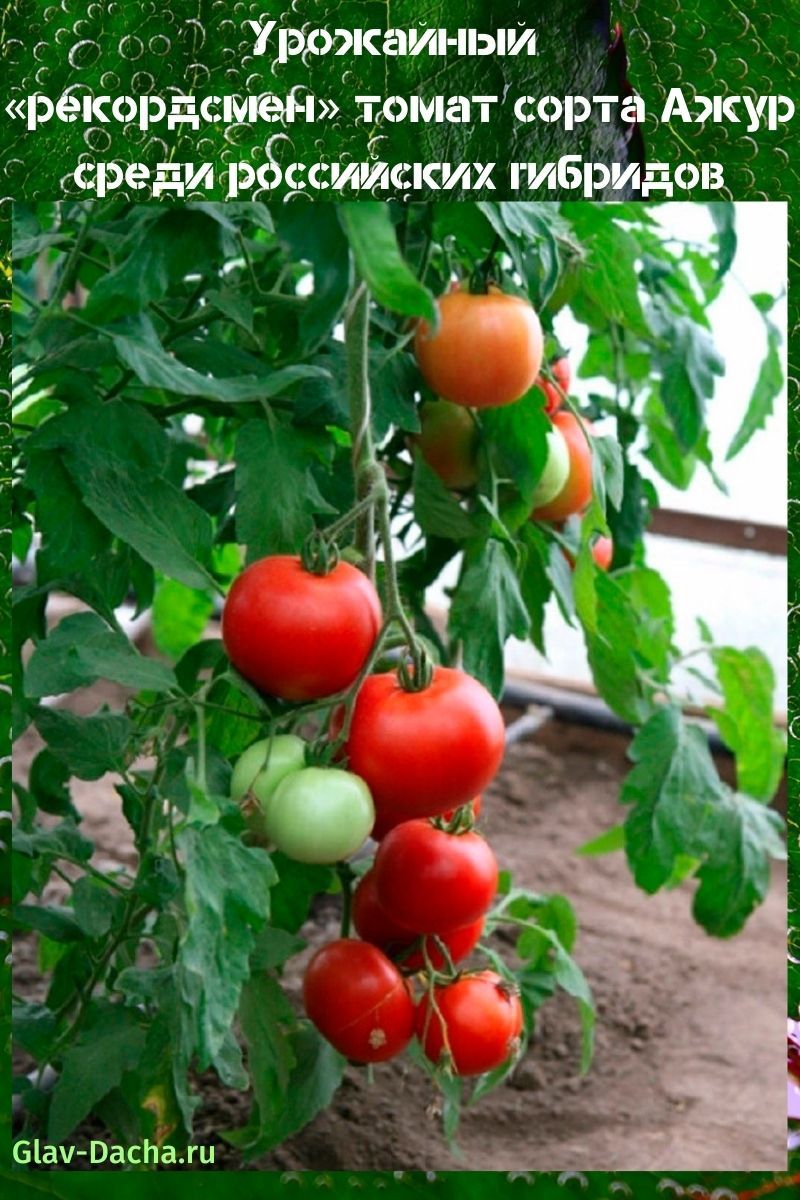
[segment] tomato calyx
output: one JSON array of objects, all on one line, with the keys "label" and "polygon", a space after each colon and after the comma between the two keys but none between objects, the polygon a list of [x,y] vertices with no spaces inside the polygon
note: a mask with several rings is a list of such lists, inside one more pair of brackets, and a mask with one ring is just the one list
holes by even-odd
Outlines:
[{"label": "tomato calyx", "polygon": [[329,539],[320,531],[315,529],[308,535],[301,549],[301,562],[304,569],[310,573],[319,576],[325,576],[331,573],[340,562],[340,553],[337,544]]},{"label": "tomato calyx", "polygon": [[431,686],[433,679],[434,667],[429,655],[422,644],[418,642],[410,648],[412,659],[411,663],[404,659],[399,665],[397,673],[398,680],[403,690],[412,693],[424,691]]},{"label": "tomato calyx", "polygon": [[431,819],[431,824],[436,828],[448,834],[455,836],[471,832],[475,825],[476,820],[472,802],[459,806],[452,814]]}]

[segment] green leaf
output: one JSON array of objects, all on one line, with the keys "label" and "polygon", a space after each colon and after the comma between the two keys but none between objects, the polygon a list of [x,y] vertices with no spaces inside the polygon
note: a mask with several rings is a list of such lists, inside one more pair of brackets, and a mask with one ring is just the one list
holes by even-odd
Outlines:
[{"label": "green leaf", "polygon": [[[290,958],[304,948],[306,944],[303,939],[281,928],[270,926],[265,927],[257,936],[254,948],[250,960],[251,971],[253,975],[261,971],[265,971],[281,966]],[[275,891],[279,885],[276,884],[272,894],[274,908]]]},{"label": "green leaf", "polygon": [[18,825],[13,826],[12,843],[15,850],[29,856],[42,856],[63,857],[79,863],[88,862],[94,851],[94,844],[80,832],[73,819],[67,819],[51,829],[37,829],[32,833],[23,832]]},{"label": "green leaf", "polygon": [[38,1062],[46,1062],[56,1034],[56,1018],[52,1010],[43,1004],[35,1002],[14,1002],[12,1004],[12,1032],[15,1043],[24,1049]]},{"label": "green leaf", "polygon": [[304,539],[313,528],[315,514],[329,514],[335,511],[322,496],[312,473],[312,466],[324,460],[328,451],[327,440],[279,423],[272,428],[265,420],[252,420],[243,426],[237,439],[236,458],[236,526],[238,539],[247,545],[249,562],[267,554],[299,551]]},{"label": "green leaf", "polygon": [[346,203],[339,206],[338,212],[353,253],[357,268],[376,300],[389,310],[408,316],[425,317],[432,325],[438,322],[433,296],[427,288],[417,280],[401,255],[391,217],[391,209],[385,202],[362,201],[355,203]]},{"label": "green leaf", "polygon": [[210,587],[211,581],[204,564],[209,558],[213,531],[211,519],[165,475],[169,468],[172,449],[168,438],[153,417],[141,408],[117,399],[105,404],[96,403],[75,405],[65,415],[45,424],[35,436],[37,446],[61,451],[65,463],[86,504],[107,529],[128,544],[150,565],[191,587]]},{"label": "green leaf", "polygon": [[179,581],[171,579],[160,579],[157,584],[152,605],[152,616],[153,634],[156,645],[161,652],[177,660],[200,639],[213,613],[213,598],[208,592],[188,587]]},{"label": "green leaf", "polygon": [[119,1084],[125,1072],[137,1066],[145,1041],[145,1030],[141,1023],[141,1017],[132,1009],[105,1001],[94,1001],[89,1011],[89,1015],[73,1046],[64,1052],[61,1072],[53,1090],[49,1112],[47,1136],[53,1142],[62,1142],[91,1111],[95,1104]]},{"label": "green leaf", "polygon": [[475,536],[478,530],[474,519],[463,509],[455,496],[426,462],[419,453],[415,453],[413,473],[414,513],[417,522],[426,535],[457,541],[465,541]]},{"label": "green leaf", "polygon": [[585,247],[586,255],[579,277],[579,289],[569,302],[578,320],[584,321],[593,329],[602,329],[609,322],[629,330],[646,341],[650,339],[651,333],[641,307],[636,267],[639,249],[633,235],[609,219],[607,210],[600,206],[578,203],[567,203],[561,208],[572,224],[575,233]]},{"label": "green leaf", "polygon": [[736,219],[735,205],[731,202],[710,202],[708,208],[717,230],[719,248],[717,278],[721,279],[730,269],[737,252]]},{"label": "green leaf", "polygon": [[[592,436],[592,446],[594,451],[593,466],[595,477],[595,493],[601,497],[607,497],[609,502],[618,510],[622,502],[624,482],[624,466],[621,448],[617,439],[609,436],[602,437]],[[601,505],[605,511],[605,503],[601,499]]]},{"label": "green leaf", "polygon": [[25,670],[25,695],[35,698],[59,694],[90,685],[102,677],[132,689],[162,692],[176,686],[175,676],[166,665],[155,660],[144,658],[121,632],[110,629],[100,617],[93,613],[79,613],[63,618],[47,638],[37,645]]},{"label": "green leaf", "polygon": [[293,934],[297,932],[307,919],[313,897],[329,890],[335,877],[330,867],[296,862],[277,851],[271,857],[278,878],[271,892],[271,925]]},{"label": "green leaf", "polygon": [[701,856],[707,844],[706,839],[715,819],[715,807],[722,802],[723,788],[710,754],[705,734],[698,727],[687,724],[678,708],[664,706],[659,709],[638,732],[628,753],[635,765],[623,783],[620,795],[621,803],[632,806],[625,822],[626,850],[629,863],[638,886],[653,894],[668,881],[678,855]]},{"label": "green leaf", "polygon": [[696,447],[703,431],[706,404],[713,394],[716,377],[724,374],[724,364],[708,333],[689,318],[668,313],[663,310],[653,310],[652,321],[665,346],[658,357],[662,373],[661,399],[674,429],[681,449],[685,453]]},{"label": "green leaf", "polygon": [[504,516],[514,526],[520,525],[529,517],[533,504],[533,494],[547,461],[548,453],[547,435],[552,426],[542,407],[542,393],[535,388],[513,404],[488,409],[482,414],[481,423],[497,476],[512,481],[519,496],[519,503],[512,514],[507,514],[504,507]]},{"label": "green leaf", "polygon": [[[212,263],[220,253],[220,227],[191,204],[180,211],[169,212],[141,223],[130,251],[122,263],[100,277],[91,289],[83,315],[91,323],[107,324],[129,313],[135,312],[164,296],[172,282],[181,280],[188,273],[197,272],[198,266]],[[140,208],[138,213],[149,216],[147,208]]]},{"label": "green leaf", "polygon": [[784,385],[784,375],[780,354],[781,334],[773,323],[765,319],[767,331],[767,352],[759,370],[759,374],[744,417],[726,453],[726,461],[730,461],[745,447],[756,432],[764,428],[773,411],[773,401],[780,395]]},{"label": "green leaf", "polygon": [[576,853],[588,857],[605,855],[625,848],[626,840],[625,828],[624,824],[618,824],[594,838],[584,843],[577,849]]},{"label": "green leaf", "polygon": [[779,814],[747,796],[726,792],[715,820],[716,837],[707,859],[697,873],[700,884],[695,896],[693,910],[695,918],[711,935],[728,938],[739,931],[752,911],[765,897],[770,881],[769,858],[782,859],[787,855],[780,835],[783,825]]},{"label": "green leaf", "polygon": [[147,388],[161,389],[179,395],[194,396],[231,404],[268,399],[279,395],[303,380],[323,377],[325,373],[319,368],[303,363],[272,371],[265,370],[256,374],[222,378],[213,377],[185,365],[164,349],[149,318],[141,314],[135,319],[131,318],[109,331],[119,358]]},{"label": "green leaf", "polygon": [[635,652],[639,644],[641,613],[632,603],[618,578],[611,578],[601,571],[593,571],[592,578],[595,595],[592,624],[586,626],[587,606],[583,606],[581,613],[589,661],[594,681],[600,693],[612,709],[623,719],[632,724],[638,724],[647,719],[653,706],[640,678]]},{"label": "green leaf", "polygon": [[39,708],[35,714],[34,723],[55,757],[66,765],[72,773],[85,780],[95,780],[108,771],[121,771],[133,749],[133,727],[128,719],[121,714],[103,713],[87,717],[56,709]]},{"label": "green leaf", "polygon": [[449,618],[449,634],[462,642],[464,669],[483,683],[496,698],[501,695],[504,682],[503,652],[506,640],[513,635],[524,640],[530,630],[530,620],[517,577],[505,546],[495,539],[489,539],[485,544],[466,553],[462,572],[452,601]]},{"label": "green leaf", "polygon": [[546,607],[553,591],[548,569],[549,559],[549,546],[542,532],[532,523],[525,523],[518,532],[517,536],[525,551],[522,568],[519,575],[520,592],[530,621],[529,637],[540,653],[545,654],[544,638],[543,633]]},{"label": "green leaf", "polygon": [[72,887],[72,905],[76,920],[83,931],[90,938],[102,937],[109,931],[120,908],[121,897],[95,877],[85,875],[78,879]]},{"label": "green leaf", "polygon": [[179,836],[178,845],[186,866],[185,897],[188,926],[179,951],[180,991],[202,1068],[212,1061],[221,1048],[238,1005],[242,985],[249,975],[249,959],[257,934],[269,916],[269,891],[277,876],[268,854],[259,849],[247,847],[218,824],[199,829],[189,825]]},{"label": "green leaf", "polygon": [[311,353],[327,336],[341,314],[347,295],[351,275],[347,241],[333,205],[319,205],[315,210],[311,221],[304,205],[280,205],[277,215],[277,236],[294,261],[307,261],[312,264],[314,285],[312,294],[307,298],[300,313],[298,355],[303,357]]},{"label": "green leaf", "polygon": [[243,1035],[248,1047],[248,1062],[254,1090],[254,1103],[248,1127],[225,1133],[226,1140],[244,1149],[249,1156],[266,1151],[302,1128],[319,1112],[328,1106],[341,1080],[345,1064],[344,1058],[306,1021],[298,1025],[292,1009],[276,981],[264,972],[248,983],[243,990],[240,1014]]},{"label": "green leaf", "polygon": [[708,714],[716,724],[723,739],[736,756],[738,790],[767,803],[775,794],[782,774],[785,749],[784,738],[773,722],[775,682],[773,670],[764,653],[755,647],[740,650],[730,647],[721,647],[710,652],[723,694],[724,707],[708,707]]},{"label": "green leaf", "polygon": [[12,911],[14,924],[24,929],[33,930],[43,935],[52,942],[66,943],[84,940],[84,933],[70,910],[64,907],[17,904]]}]

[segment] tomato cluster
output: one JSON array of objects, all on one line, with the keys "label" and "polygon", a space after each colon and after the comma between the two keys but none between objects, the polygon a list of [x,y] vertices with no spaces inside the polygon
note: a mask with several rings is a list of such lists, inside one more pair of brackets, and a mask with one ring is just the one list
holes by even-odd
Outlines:
[{"label": "tomato cluster", "polygon": [[461,670],[439,666],[369,674],[382,615],[373,584],[348,564],[338,563],[318,572],[299,558],[277,555],[252,563],[233,584],[223,614],[223,640],[233,664],[256,687],[283,701],[328,698],[331,714],[321,752],[291,733],[258,740],[240,756],[232,776],[232,798],[239,803],[251,833],[301,863],[341,863],[357,851],[371,832],[380,843],[373,865],[361,878],[352,897],[352,917],[359,939],[345,936],[320,948],[309,964],[303,984],[307,1016],[340,1052],[355,1062],[378,1062],[398,1054],[416,1033],[425,1055],[461,1075],[481,1073],[508,1061],[518,1043],[522,1016],[518,998],[499,975],[461,972],[458,965],[476,948],[498,885],[498,864],[486,840],[471,827],[480,811],[480,794],[498,770],[504,747],[504,725],[498,705],[481,684]]},{"label": "tomato cluster", "polygon": [[484,838],[470,827],[459,831],[457,817],[451,830],[445,823],[419,819],[399,823],[382,840],[373,865],[361,878],[353,896],[352,916],[360,940],[345,937],[322,947],[311,960],[304,981],[304,1001],[308,1016],[339,1052],[358,1063],[382,1061],[401,1052],[415,1033],[424,1054],[432,1063],[460,1076],[483,1074],[509,1062],[518,1050],[523,1026],[522,1006],[515,986],[494,971],[462,971],[458,966],[478,945],[498,883],[498,862]]}]

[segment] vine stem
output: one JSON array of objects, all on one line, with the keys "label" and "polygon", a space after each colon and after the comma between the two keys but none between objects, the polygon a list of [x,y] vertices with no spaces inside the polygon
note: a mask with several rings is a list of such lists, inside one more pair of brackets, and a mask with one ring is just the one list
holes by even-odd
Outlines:
[{"label": "vine stem", "polygon": [[[368,369],[369,293],[365,283],[361,280],[356,287],[345,316],[345,336],[347,371],[347,383],[352,441],[352,460],[357,503],[370,495],[377,468],[371,429],[371,400]],[[375,575],[375,538],[371,507],[357,518],[355,529],[355,542],[357,550],[363,555],[365,573],[374,583]]]}]

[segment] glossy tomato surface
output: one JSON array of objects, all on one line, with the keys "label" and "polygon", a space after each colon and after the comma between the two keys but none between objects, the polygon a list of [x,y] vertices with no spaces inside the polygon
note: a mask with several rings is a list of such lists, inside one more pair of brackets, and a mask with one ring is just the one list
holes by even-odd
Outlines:
[{"label": "glossy tomato surface", "polygon": [[454,403],[474,408],[493,407],[511,403],[525,394],[536,380],[542,360],[543,336],[538,316],[527,300],[492,289],[486,294],[472,294],[464,290],[451,291],[439,299],[440,326],[435,332],[423,321],[418,327],[414,344],[418,364],[428,386],[438,395]]},{"label": "glossy tomato surface", "polygon": [[455,964],[466,958],[478,943],[484,926],[484,917],[479,918],[467,926],[439,932],[436,936],[428,935],[424,938],[424,951],[421,937],[396,922],[381,906],[376,893],[374,869],[370,869],[360,880],[353,894],[352,913],[354,927],[362,939],[379,947],[405,971],[415,972],[429,965],[439,971],[448,964],[445,955],[437,944],[437,938],[444,944],[451,963]]},{"label": "glossy tomato surface", "polygon": [[592,431],[588,422],[582,422],[570,412],[558,411],[552,418],[553,424],[561,433],[566,441],[569,455],[569,472],[565,483],[557,495],[548,503],[533,509],[532,517],[537,520],[559,521],[584,510],[590,501],[592,492],[592,452],[584,431]]},{"label": "glossy tomato surface", "polygon": [[477,424],[467,409],[444,400],[436,400],[422,405],[419,411],[421,430],[413,439],[423,458],[449,488],[464,490],[473,487],[478,479],[477,455],[479,438]]},{"label": "glossy tomato surface", "polygon": [[298,556],[274,555],[254,562],[236,578],[225,602],[222,621],[222,636],[229,658],[238,671],[261,691],[289,701],[305,701],[330,695],[350,685],[357,676],[374,643],[381,624],[381,607],[375,588],[365,575],[350,564],[342,561],[328,575],[317,575],[304,569]]},{"label": "glossy tomato surface", "polygon": [[[345,749],[349,768],[367,782],[373,797],[378,823],[383,826],[416,817],[437,815],[471,801],[490,782],[500,765],[504,748],[504,724],[498,705],[483,685],[461,670],[436,666],[430,687],[416,693],[403,690],[395,671],[369,676],[359,692]],[[340,714],[333,722],[334,733],[341,720]]]},{"label": "glossy tomato surface", "polygon": [[314,864],[331,864],[350,857],[363,843],[374,825],[374,808],[368,787],[362,779],[353,773],[336,768],[306,767],[287,774],[273,791],[263,816],[263,826],[266,836],[280,851],[296,861]]},{"label": "glossy tomato surface", "polygon": [[401,1053],[413,1034],[414,1010],[408,986],[397,968],[377,947],[367,942],[347,938],[334,941],[319,949],[308,964],[303,983],[304,1006],[309,1019],[337,1050],[351,1060],[362,1063],[384,1061]]},{"label": "glossy tomato surface", "polygon": [[387,834],[381,843],[374,862],[375,889],[379,904],[400,925],[417,933],[435,933],[468,925],[484,915],[495,897],[498,880],[498,864],[493,852],[483,837],[475,832],[452,834],[437,828],[426,820],[413,820],[399,825]]},{"label": "glossy tomato surface", "polygon": [[465,975],[451,984],[433,989],[434,1004],[426,994],[417,1007],[415,1017],[415,1031],[426,1056],[434,1064],[449,1059],[456,1074],[466,1076],[482,1074],[506,1063],[517,1051],[523,1023],[522,1010],[519,997],[502,977],[490,971]]}]

